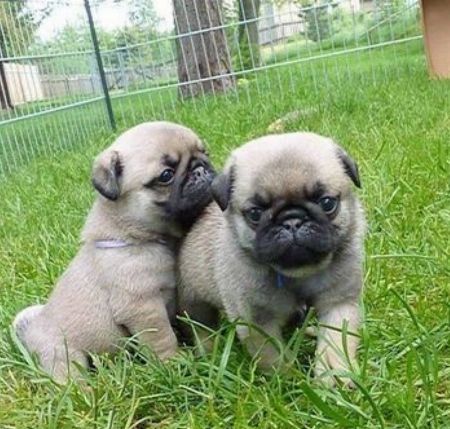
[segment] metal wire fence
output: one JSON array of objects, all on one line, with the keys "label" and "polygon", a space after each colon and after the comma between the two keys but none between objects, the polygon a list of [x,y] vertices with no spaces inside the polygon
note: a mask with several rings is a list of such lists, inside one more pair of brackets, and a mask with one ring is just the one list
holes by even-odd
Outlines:
[{"label": "metal wire fence", "polygon": [[[121,128],[149,119],[176,119],[180,106],[187,106],[195,111],[217,100],[248,101],[260,97],[281,97],[288,91],[315,95],[310,100],[331,96],[335,87],[349,85],[359,80],[365,85],[381,84],[388,75],[402,72],[409,65],[401,59],[421,49],[416,41],[421,38],[419,5],[416,0],[271,1],[251,0],[174,0],[172,5],[165,1],[163,25],[151,1],[25,0],[0,0],[0,176],[4,177],[37,157],[50,156],[63,150],[77,149],[100,133],[110,133],[117,126]],[[107,22],[114,7],[125,16],[117,24]]]}]

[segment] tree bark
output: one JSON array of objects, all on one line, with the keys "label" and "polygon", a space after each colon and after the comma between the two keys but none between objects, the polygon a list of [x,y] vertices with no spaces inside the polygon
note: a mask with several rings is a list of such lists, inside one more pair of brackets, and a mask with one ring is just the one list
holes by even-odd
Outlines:
[{"label": "tree bark", "polygon": [[4,65],[3,61],[0,61],[0,108],[3,109],[12,109],[13,107],[12,101],[10,95],[7,81],[6,76],[4,69]]},{"label": "tree bark", "polygon": [[239,22],[241,23],[239,26],[239,47],[241,55],[241,68],[246,70],[260,66],[260,59],[259,38],[258,23],[257,19],[260,13],[260,0],[238,0],[239,6]]},{"label": "tree bark", "polygon": [[[3,60],[0,60],[0,109],[12,109],[13,107],[12,101],[10,95],[8,84],[6,77],[5,69],[4,64],[5,64]],[[4,41],[2,37],[0,37],[0,59],[3,58],[4,54],[6,51]]]},{"label": "tree bark", "polygon": [[[173,0],[175,27],[176,31],[180,36],[177,40],[178,74],[180,85],[179,90],[182,98],[194,97],[206,93],[224,92],[234,88],[234,79],[232,75],[230,56],[225,32],[223,28],[216,28],[222,26],[220,0]],[[212,30],[201,31],[210,28],[215,28]],[[198,33],[190,35],[193,31]]]}]

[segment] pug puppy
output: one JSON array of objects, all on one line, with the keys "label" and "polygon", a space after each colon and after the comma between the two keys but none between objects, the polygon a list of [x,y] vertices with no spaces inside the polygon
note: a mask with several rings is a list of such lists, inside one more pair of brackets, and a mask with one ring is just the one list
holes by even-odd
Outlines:
[{"label": "pug puppy", "polygon": [[159,358],[167,359],[177,351],[177,340],[170,323],[175,311],[175,277],[174,252],[178,242],[189,226],[211,200],[210,185],[214,175],[203,144],[194,132],[186,127],[166,122],[154,122],[139,125],[125,132],[108,148],[97,157],[93,165],[92,181],[98,195],[88,216],[82,234],[81,248],[57,284],[46,304],[29,307],[18,314],[13,324],[18,337],[30,352],[36,353],[43,368],[59,382],[65,382],[69,374],[77,376],[77,368],[70,363],[75,362],[82,367],[88,367],[88,353],[114,352],[124,343],[123,338],[134,334],[143,344],[148,345]]},{"label": "pug puppy", "polygon": [[[223,173],[214,180],[212,187],[214,202],[210,204],[185,238],[179,257],[179,312],[212,329],[217,325],[219,311],[224,311],[229,320],[241,320],[247,324],[237,326],[237,334],[252,355],[258,354],[260,367],[269,369],[282,363],[280,348],[267,336],[282,342],[282,328],[304,304],[315,307],[320,324],[315,369],[317,377],[325,376],[328,369],[345,370],[353,365],[358,342],[357,332],[360,321],[359,302],[362,286],[363,243],[365,227],[363,210],[357,197],[352,191],[352,185],[361,186],[357,166],[344,150],[330,139],[311,133],[290,133],[263,137],[252,141],[233,151],[227,162]],[[200,330],[198,334],[203,343],[207,334]],[[326,381],[332,384],[335,380],[330,376]]]}]

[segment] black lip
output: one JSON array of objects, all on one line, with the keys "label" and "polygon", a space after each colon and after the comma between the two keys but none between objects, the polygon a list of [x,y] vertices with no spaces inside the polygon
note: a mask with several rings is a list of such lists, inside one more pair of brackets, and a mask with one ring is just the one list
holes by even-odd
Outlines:
[{"label": "black lip", "polygon": [[326,258],[329,254],[329,252],[317,252],[304,246],[301,246],[296,243],[293,243],[280,255],[274,260],[270,262],[275,264],[283,268],[297,268],[305,266],[315,265],[319,263]]},{"label": "black lip", "polygon": [[[330,221],[315,204],[308,201],[302,202],[293,205],[279,200],[272,208],[270,213],[263,217],[256,230],[255,242],[253,247],[256,259],[265,264],[272,264],[287,268],[297,268],[305,266],[318,264],[335,250],[335,245],[333,237],[333,228]],[[284,223],[293,220],[298,220],[298,225],[294,229]]]}]

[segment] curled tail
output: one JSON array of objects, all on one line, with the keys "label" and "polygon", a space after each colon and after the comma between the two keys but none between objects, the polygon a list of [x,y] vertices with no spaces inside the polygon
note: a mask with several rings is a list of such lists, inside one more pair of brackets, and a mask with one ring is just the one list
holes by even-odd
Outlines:
[{"label": "curled tail", "polygon": [[18,338],[23,342],[27,330],[31,323],[42,310],[45,305],[35,305],[28,307],[18,313],[15,318],[13,322],[13,328]]}]

